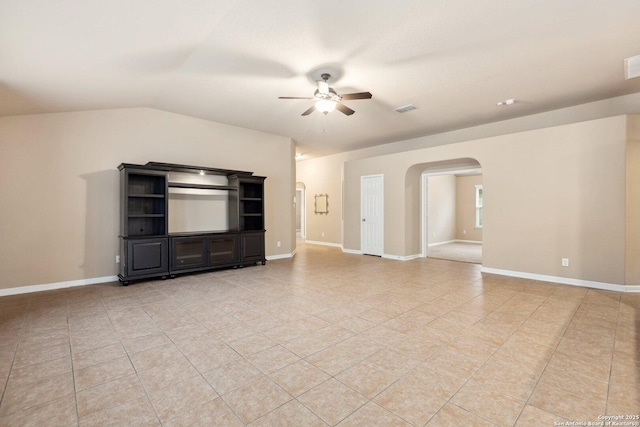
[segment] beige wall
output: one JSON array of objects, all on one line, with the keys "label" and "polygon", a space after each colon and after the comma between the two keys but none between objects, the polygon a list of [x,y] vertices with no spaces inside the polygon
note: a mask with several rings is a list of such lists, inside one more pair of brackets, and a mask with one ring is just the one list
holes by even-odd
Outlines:
[{"label": "beige wall", "polygon": [[[499,136],[351,161],[344,165],[345,200],[344,245],[345,249],[358,250],[360,246],[359,213],[359,180],[362,175],[385,174],[385,255],[410,256],[420,253],[419,203],[414,200],[422,169],[411,167],[417,164],[460,158],[474,158],[480,162],[483,172],[485,207],[485,221],[483,233],[483,266],[491,268],[619,284],[625,283],[625,156],[627,124],[626,115]],[[561,267],[561,258],[570,258],[570,267]]]},{"label": "beige wall", "polygon": [[625,256],[625,276],[626,284],[631,285],[640,285],[640,116],[629,116],[627,121],[626,170],[626,210],[625,221],[626,227]]},{"label": "beige wall", "polygon": [[[227,191],[177,188],[169,188],[168,206],[169,212],[168,223],[169,233],[207,231],[228,229],[228,211],[229,195]],[[207,175],[201,176],[197,174],[170,172],[168,178],[169,182],[195,183],[209,185],[228,185],[228,177],[216,175]]]},{"label": "beige wall", "polygon": [[475,229],[475,195],[476,185],[482,185],[482,175],[466,175],[456,177],[456,239],[461,240],[478,241],[482,241],[482,229]]},{"label": "beige wall", "polygon": [[428,176],[428,215],[427,213],[428,244],[434,244],[454,240],[456,239],[456,179],[455,175]]},{"label": "beige wall", "polygon": [[[5,288],[111,276],[117,274],[116,261],[119,221],[118,164],[157,161],[251,171],[268,177],[265,183],[266,247],[267,256],[291,254],[295,247],[294,213],[295,177],[294,147],[291,139],[151,109],[133,108],[127,109],[7,117],[0,118],[0,232],[2,239],[0,246],[0,288]],[[281,248],[276,247],[276,241],[281,241]]]},{"label": "beige wall", "polygon": [[[531,115],[418,138],[414,138],[314,159],[298,161],[297,168],[298,181],[304,181],[308,187],[313,187],[316,193],[325,192],[324,188],[339,189],[343,188],[342,183],[344,162],[403,152],[411,152],[428,148],[503,135],[507,135],[526,131],[627,114],[640,113],[640,93],[638,93]],[[318,221],[314,221],[313,212],[309,210],[307,216],[310,221],[307,225],[307,231],[314,236],[312,240],[320,240],[320,230],[330,230],[325,236],[325,241],[337,244],[342,243],[341,231],[343,227],[343,218],[333,215],[322,218]],[[411,179],[407,179],[405,191],[413,196],[406,199],[420,200],[420,188]],[[418,254],[420,249],[407,239],[407,253],[416,250]],[[413,209],[405,213],[408,221],[419,220],[413,218]],[[307,199],[312,201],[313,191],[308,191]],[[417,173],[422,173],[424,169],[416,169]],[[406,231],[407,237],[411,231]]]},{"label": "beige wall", "polygon": [[[344,155],[337,155],[317,159],[297,162],[297,181],[305,185],[306,205],[306,240],[334,244],[342,244],[342,215],[343,211],[342,182],[342,170],[344,161],[348,158]],[[314,198],[315,194],[328,194],[329,213],[321,215],[314,213]]]}]

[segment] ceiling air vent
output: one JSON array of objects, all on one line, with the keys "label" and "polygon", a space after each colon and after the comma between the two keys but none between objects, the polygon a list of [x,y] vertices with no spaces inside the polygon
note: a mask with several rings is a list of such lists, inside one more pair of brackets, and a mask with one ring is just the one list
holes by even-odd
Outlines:
[{"label": "ceiling air vent", "polygon": [[634,78],[640,76],[640,55],[638,55],[633,57],[627,58],[624,61],[625,74],[625,78],[628,79]]},{"label": "ceiling air vent", "polygon": [[393,110],[399,113],[404,113],[417,109],[417,107],[412,104],[407,104],[409,105],[402,106],[395,109]]}]

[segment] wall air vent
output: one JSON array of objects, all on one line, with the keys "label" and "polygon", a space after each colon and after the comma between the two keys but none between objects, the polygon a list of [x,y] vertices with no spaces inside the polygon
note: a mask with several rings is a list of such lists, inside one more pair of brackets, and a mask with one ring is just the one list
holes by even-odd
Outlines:
[{"label": "wall air vent", "polygon": [[640,76],[640,55],[639,55],[624,59],[625,79],[629,79],[634,78]]},{"label": "wall air vent", "polygon": [[395,109],[393,110],[399,113],[404,113],[417,109],[417,107],[412,104],[407,104],[409,105],[402,106]]}]

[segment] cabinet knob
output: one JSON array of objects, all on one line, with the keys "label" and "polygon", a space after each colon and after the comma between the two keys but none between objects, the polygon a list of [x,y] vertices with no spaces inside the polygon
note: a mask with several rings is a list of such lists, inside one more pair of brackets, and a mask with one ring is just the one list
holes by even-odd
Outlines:
[{"label": "cabinet knob", "polygon": [[366,219],[364,218],[363,217],[362,222],[366,222]]}]

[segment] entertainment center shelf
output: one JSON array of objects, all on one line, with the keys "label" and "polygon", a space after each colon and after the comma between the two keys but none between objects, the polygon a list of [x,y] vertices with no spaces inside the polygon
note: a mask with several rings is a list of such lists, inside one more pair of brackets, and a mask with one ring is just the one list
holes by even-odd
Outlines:
[{"label": "entertainment center shelf", "polygon": [[[164,163],[150,162],[145,165],[123,163],[117,167],[120,171],[121,201],[120,253],[121,257],[119,279],[126,286],[133,280],[174,277],[178,273],[189,273],[227,267],[239,267],[260,262],[264,265],[266,261],[264,242],[264,177],[256,176],[251,172]],[[188,198],[191,190],[207,190],[192,196],[198,199],[224,200],[226,207],[222,213],[218,212],[213,215],[226,217],[228,226],[226,230],[169,232],[169,199],[175,194],[168,189],[184,189]],[[202,181],[212,177],[227,184],[209,184]],[[206,218],[208,213],[196,212],[197,216]],[[181,182],[170,181],[172,176]],[[184,216],[188,213],[180,212]]]},{"label": "entertainment center shelf", "polygon": [[215,185],[195,184],[185,183],[169,182],[168,185],[169,188],[176,188],[195,189],[214,190],[218,190],[237,191],[238,189],[234,187],[229,186]]}]

